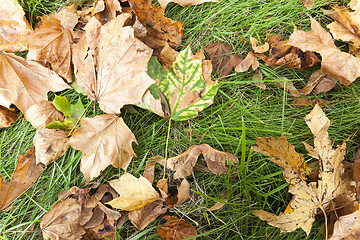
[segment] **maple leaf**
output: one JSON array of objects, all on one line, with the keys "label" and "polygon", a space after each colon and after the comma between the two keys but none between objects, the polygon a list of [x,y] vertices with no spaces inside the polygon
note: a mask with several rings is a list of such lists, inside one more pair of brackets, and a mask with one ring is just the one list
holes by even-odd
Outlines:
[{"label": "maple leaf", "polygon": [[[345,142],[334,150],[327,131],[330,125],[330,121],[318,105],[316,105],[310,114],[305,117],[305,121],[314,136],[314,148],[309,145],[305,145],[307,150],[309,151],[309,155],[319,160],[322,167],[319,176],[318,182],[307,183],[304,179],[304,167],[302,167],[303,161],[295,152],[293,146],[286,144],[286,147],[275,147],[271,140],[284,142],[284,136],[278,139],[270,138],[258,138],[253,149],[269,156],[274,156],[269,159],[284,168],[283,172],[285,180],[292,185],[288,192],[294,195],[289,205],[293,211],[280,214],[279,216],[262,210],[253,211],[253,214],[261,219],[266,221],[271,225],[278,227],[282,232],[291,232],[301,227],[308,235],[310,232],[312,223],[314,222],[316,213],[319,208],[323,211],[335,197],[339,196],[345,190],[346,185],[341,178],[343,171],[342,161],[344,157],[346,148]],[[290,153],[290,156],[296,155],[295,160],[291,158],[287,158],[286,153]],[[265,142],[270,142],[272,147],[268,146]],[[279,153],[276,149],[283,151]]]},{"label": "maple leaf", "polygon": [[134,104],[140,102],[144,93],[154,81],[146,74],[147,64],[152,54],[152,50],[140,41],[134,37],[134,32],[133,28],[129,26],[123,27],[124,23],[131,15],[129,14],[121,14],[103,26],[93,17],[85,27],[85,33],[78,43],[73,46],[73,59],[76,81],[85,91],[90,99],[99,102],[99,106],[104,112],[111,113],[120,113],[120,109],[126,104]]},{"label": "maple leaf", "polygon": [[[159,220],[159,224],[157,230],[158,235],[164,240],[179,240],[197,235],[197,232],[195,227],[187,223],[184,219],[180,219],[174,216],[165,215],[162,219]],[[197,238],[195,237],[194,238],[190,238],[194,240]]]},{"label": "maple leaf", "polygon": [[28,47],[29,51],[26,58],[28,60],[35,60],[40,62],[45,66],[49,65],[49,68],[53,70],[65,79],[68,83],[72,83],[71,55],[72,34],[69,29],[62,27],[61,21],[55,18],[46,17],[42,17],[42,25],[29,34],[28,39]]},{"label": "maple leaf", "polygon": [[335,45],[331,36],[326,30],[322,28],[320,24],[315,20],[311,18],[311,26],[312,30],[309,32],[304,32],[295,28],[294,32],[290,36],[288,44],[299,48],[303,51],[312,51],[317,52],[322,56],[321,69],[325,72],[327,72],[334,76],[338,78],[341,83],[347,86],[354,81],[360,76],[360,59],[355,57],[348,53],[340,51]]},{"label": "maple leaf", "polygon": [[29,121],[31,123],[33,127],[37,129],[50,123],[54,121],[58,121],[62,122],[63,120],[63,114],[56,109],[52,102],[47,100],[44,100],[40,102],[31,106],[25,113],[25,119]]},{"label": "maple leaf", "polygon": [[335,223],[333,233],[329,240],[343,240],[341,239],[347,240],[358,239],[358,238],[360,234],[360,224],[359,220],[360,216],[359,204],[357,204],[356,207],[357,209],[353,213],[346,215],[340,217]]},{"label": "maple leaf", "polygon": [[0,106],[0,128],[6,127],[10,127],[12,123],[14,123],[17,119],[19,116],[19,115],[9,110],[9,109],[2,106]]},{"label": "maple leaf", "polygon": [[[201,111],[212,103],[213,99],[217,92],[218,86],[217,82],[211,81],[210,71],[211,74],[211,63],[205,60],[202,51],[194,56],[191,52],[189,45],[186,49],[182,50],[168,72],[164,70],[156,58],[151,58],[148,67],[148,73],[152,78],[157,80],[157,86],[166,98],[169,105],[169,118],[176,121],[185,120],[197,116],[199,111]],[[140,106],[150,110],[156,113],[156,109],[152,108],[151,103],[152,101],[156,101],[155,98],[150,98],[150,102],[144,102],[148,99],[144,99]],[[165,114],[160,112],[160,115]],[[160,99],[159,103],[156,105],[160,105]]]},{"label": "maple leaf", "polygon": [[27,152],[24,156],[20,155],[18,156],[17,163],[10,182],[5,181],[0,177],[0,210],[3,210],[5,208],[25,192],[35,183],[43,171],[43,167],[40,165],[36,165],[34,149],[33,147],[30,147]]},{"label": "maple leaf", "polygon": [[51,91],[55,92],[63,90],[69,87],[56,73],[48,69],[33,61],[26,61],[20,57],[10,54],[4,53],[0,53],[0,65],[2,69],[0,77],[0,104],[8,108],[13,102],[24,114],[28,108],[35,104],[39,103],[43,100],[47,100],[47,93]]},{"label": "maple leaf", "polygon": [[74,132],[70,139],[70,146],[81,151],[83,155],[81,161],[80,169],[88,183],[93,178],[98,176],[102,170],[104,170],[107,166],[112,165],[117,168],[121,167],[121,168],[126,169],[135,154],[131,146],[132,142],[137,142],[134,136],[122,119],[113,114],[104,114],[106,115],[101,115],[91,118],[85,118],[81,119],[81,125],[80,129]]},{"label": "maple leaf", "polygon": [[165,9],[168,4],[168,3],[173,2],[178,4],[183,7],[185,7],[191,5],[196,5],[201,4],[207,2],[221,2],[218,0],[159,0],[159,3],[162,9],[165,10]]},{"label": "maple leaf", "polygon": [[26,42],[26,36],[32,29],[25,17],[25,13],[19,3],[15,0],[9,0],[7,1],[1,1],[0,8],[0,51],[9,51],[7,52],[23,51],[27,49]]},{"label": "maple leaf", "polygon": [[107,203],[108,204],[115,208],[123,210],[130,211],[138,209],[142,207],[159,199],[159,193],[154,189],[149,181],[145,178],[141,176],[138,179],[129,173],[126,173],[119,178],[115,180],[109,181],[110,186],[115,189],[120,196]]}]

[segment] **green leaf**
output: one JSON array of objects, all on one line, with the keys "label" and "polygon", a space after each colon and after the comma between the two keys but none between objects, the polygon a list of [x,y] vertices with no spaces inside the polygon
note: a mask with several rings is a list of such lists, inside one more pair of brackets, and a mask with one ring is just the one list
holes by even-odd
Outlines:
[{"label": "green leaf", "polygon": [[53,102],[52,102],[56,109],[64,114],[65,117],[70,117],[71,115],[71,105],[68,101],[66,97],[62,97],[57,95],[55,95],[55,98]]},{"label": "green leaf", "polygon": [[171,119],[177,121],[187,120],[198,115],[198,113],[208,106],[213,103],[213,99],[217,92],[218,88],[218,84],[215,82],[205,80],[203,74],[203,64],[204,60],[194,57],[189,46],[187,48],[181,51],[169,71],[165,71],[155,57],[151,58],[148,65],[148,75],[157,80],[157,84],[160,90],[165,96],[169,103],[171,114]]}]

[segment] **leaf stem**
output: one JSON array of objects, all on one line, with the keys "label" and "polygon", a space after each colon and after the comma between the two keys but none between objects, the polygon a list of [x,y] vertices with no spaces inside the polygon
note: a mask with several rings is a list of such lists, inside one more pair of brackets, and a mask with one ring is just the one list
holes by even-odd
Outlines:
[{"label": "leaf stem", "polygon": [[69,131],[68,136],[70,136],[72,134],[76,127],[79,122],[91,104],[92,102],[91,100],[84,110],[80,116],[77,120],[70,132]]},{"label": "leaf stem", "polygon": [[166,141],[165,152],[165,156],[164,171],[163,179],[167,178],[166,177],[166,173],[167,161],[168,157],[167,155],[168,149],[168,145],[170,133],[171,125],[171,118],[169,118],[168,128]]},{"label": "leaf stem", "polygon": [[327,220],[327,216],[325,211],[322,207],[321,205],[320,208],[324,215],[325,221],[325,240],[328,240],[328,228],[327,223],[328,225]]}]

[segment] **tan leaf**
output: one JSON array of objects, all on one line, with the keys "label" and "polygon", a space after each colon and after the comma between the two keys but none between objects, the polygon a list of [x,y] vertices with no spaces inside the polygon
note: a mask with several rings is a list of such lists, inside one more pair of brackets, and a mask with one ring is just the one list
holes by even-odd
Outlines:
[{"label": "tan leaf", "polygon": [[35,147],[36,153],[36,162],[37,164],[41,163],[47,165],[52,162],[63,156],[69,147],[69,138],[67,132],[62,130],[43,128],[39,128],[36,133],[33,142]]},{"label": "tan leaf", "polygon": [[319,53],[322,57],[321,69],[324,71],[329,73],[337,78],[342,83],[347,86],[352,82],[356,80],[356,78],[360,76],[360,59],[355,57],[348,53],[342,52],[336,47],[330,34],[324,29],[321,26],[317,21],[311,18],[311,24],[312,30],[309,32],[304,32],[295,28],[289,39],[289,45],[291,45],[299,48],[303,51],[314,51]]},{"label": "tan leaf", "polygon": [[359,36],[355,34],[350,31],[340,23],[336,21],[327,25],[327,27],[330,31],[332,34],[334,39],[338,39],[343,41],[347,41],[350,42],[358,48],[360,47],[360,36]]},{"label": "tan leaf", "polygon": [[0,106],[0,128],[6,127],[10,127],[17,119],[19,116],[19,115],[9,110],[9,109],[2,106]]},{"label": "tan leaf", "polygon": [[115,226],[112,224],[111,224],[105,219],[102,223],[92,228],[88,229],[86,229],[86,232],[82,239],[82,240],[86,240],[105,239],[115,239],[116,235]]},{"label": "tan leaf", "polygon": [[18,51],[22,51],[27,50],[26,44],[26,40],[25,36],[32,30],[31,27],[25,17],[25,13],[19,3],[15,0],[10,0],[6,1],[2,1],[0,5],[0,50],[3,51],[13,52]]},{"label": "tan leaf", "polygon": [[39,103],[43,100],[47,100],[47,93],[51,91],[55,92],[60,91],[69,87],[56,73],[48,69],[33,61],[26,61],[22,58],[11,54],[0,53],[0,65],[2,70],[0,73],[0,104],[8,108],[13,102],[24,114],[28,108],[35,104]]},{"label": "tan leaf", "polygon": [[207,144],[201,144],[203,145],[199,145],[201,152],[208,167],[213,173],[218,174],[223,174],[228,172],[228,167],[227,169],[226,165],[237,160],[237,158],[232,154],[220,151],[217,150],[211,147]]},{"label": "tan leaf", "polygon": [[[221,209],[222,207],[226,205],[226,203],[222,202],[217,202],[217,203],[213,205],[213,206],[206,210],[209,211],[213,211]],[[219,200],[223,201],[227,201],[228,200],[224,197]]]},{"label": "tan leaf", "polygon": [[320,105],[328,105],[328,102],[320,98],[297,98],[292,101],[292,105],[296,107],[307,107],[307,106],[319,104]]},{"label": "tan leaf", "polygon": [[152,50],[134,37],[134,30],[131,26],[123,27],[124,22],[131,14],[121,14],[103,26],[94,17],[85,27],[86,32],[77,44],[73,45],[73,60],[75,71],[76,82],[85,90],[91,100],[99,101],[99,105],[102,110],[108,113],[120,113],[120,109],[126,104],[133,104],[141,102],[142,96],[150,85],[155,82],[146,74],[148,62],[152,54]]},{"label": "tan leaf", "polygon": [[337,81],[337,79],[329,74],[321,70],[317,70],[312,74],[305,87],[301,89],[298,90],[299,93],[304,96],[304,95],[308,95],[314,88],[316,93],[319,93],[326,92],[332,89],[336,85]]},{"label": "tan leaf", "polygon": [[27,60],[35,60],[41,62],[44,66],[48,66],[53,70],[61,76],[65,78],[68,83],[72,83],[71,55],[71,50],[72,36],[70,30],[62,27],[59,19],[47,17],[42,17],[42,25],[29,34],[28,41],[29,51],[27,55]]},{"label": "tan leaf", "polygon": [[110,15],[111,19],[117,18],[116,17],[116,16],[119,11],[119,14],[122,10],[120,3],[118,0],[105,0],[106,8]]},{"label": "tan leaf", "polygon": [[[310,232],[312,223],[314,222],[316,213],[319,208],[323,211],[333,199],[341,194],[345,190],[346,186],[341,177],[343,170],[342,161],[344,157],[346,148],[345,142],[334,150],[327,131],[330,125],[330,121],[318,105],[316,105],[310,114],[305,117],[305,121],[311,131],[314,135],[314,146],[311,150],[311,154],[317,156],[323,169],[319,173],[319,178],[318,182],[312,182],[308,183],[303,179],[302,174],[293,164],[289,164],[289,160],[282,160],[276,158],[288,152],[293,152],[293,146],[289,146],[282,149],[283,153],[269,153],[267,148],[263,150],[258,144],[254,150],[267,153],[276,157],[271,157],[270,160],[278,164],[279,166],[284,167],[283,174],[288,183],[292,185],[289,191],[293,196],[289,206],[294,210],[290,213],[283,213],[278,216],[262,210],[254,211],[253,214],[266,221],[271,225],[278,227],[282,231],[287,232],[291,232],[301,227],[308,235]],[[284,141],[284,136],[279,140]]]},{"label": "tan leaf", "polygon": [[154,54],[158,55],[167,42],[171,46],[169,47],[175,48],[180,45],[183,33],[183,25],[181,22],[172,20],[164,16],[164,11],[156,5],[151,5],[151,0],[129,0],[130,5],[135,13],[137,18],[144,26],[147,30],[147,34],[146,38],[141,38],[138,36],[136,36],[148,46],[154,50]]},{"label": "tan leaf", "polygon": [[359,218],[360,220],[360,215],[359,204],[357,204],[357,210],[354,212],[350,214],[343,216],[340,217],[335,223],[333,234],[329,240],[343,240],[341,239],[348,240],[355,240],[359,238],[360,234],[360,223]]},{"label": "tan leaf", "polygon": [[34,128],[38,129],[38,128],[46,125],[54,121],[60,121],[60,122],[64,121],[63,114],[56,109],[52,102],[47,100],[44,100],[40,102],[31,106],[25,113],[25,119],[29,121],[32,125]]},{"label": "tan leaf", "polygon": [[80,214],[81,210],[81,206],[77,200],[72,198],[67,198],[69,199],[62,200],[56,203],[43,217],[40,224],[40,228],[42,229],[44,239],[50,238],[52,240],[80,240],[85,233],[84,228],[80,225],[78,221]]},{"label": "tan leaf", "polygon": [[308,10],[310,10],[314,5],[315,4],[315,0],[303,0],[304,7]]},{"label": "tan leaf", "polygon": [[107,203],[108,204],[115,208],[123,210],[130,211],[138,209],[142,207],[159,199],[160,197],[158,192],[154,189],[149,181],[145,178],[141,176],[138,179],[129,173],[126,173],[119,178],[120,179],[113,180],[109,182],[110,186],[115,189],[120,196]]},{"label": "tan leaf", "polygon": [[159,200],[157,200],[138,209],[129,212],[129,219],[134,226],[139,230],[143,230],[144,229],[153,221],[159,216],[167,211],[168,207],[163,207],[163,201]]},{"label": "tan leaf", "polygon": [[107,166],[112,165],[117,168],[121,167],[121,168],[126,169],[135,153],[132,148],[132,142],[136,142],[136,139],[128,127],[127,127],[122,118],[118,118],[116,115],[110,114],[104,114],[106,115],[101,115],[91,118],[85,118],[81,119],[81,128],[73,134],[70,139],[70,146],[82,152],[83,156],[82,156],[80,169],[88,183],[93,178],[98,176]]},{"label": "tan leaf", "polygon": [[77,14],[77,10],[74,4],[70,6],[66,6],[56,13],[52,13],[47,15],[48,17],[53,18],[60,20],[62,28],[66,28],[72,31],[77,24],[80,16]]},{"label": "tan leaf", "polygon": [[[164,240],[179,240],[193,236],[197,235],[197,232],[195,227],[187,223],[184,219],[180,219],[174,216],[165,215],[161,220],[160,218],[158,229],[157,227],[157,232],[160,237]],[[196,240],[196,237],[190,239]]]},{"label": "tan leaf", "polygon": [[168,4],[168,3],[173,2],[178,4],[183,7],[185,7],[191,5],[198,5],[207,2],[220,2],[220,0],[159,0],[160,5],[163,10],[165,10],[165,9]]},{"label": "tan leaf", "polygon": [[259,64],[259,63],[256,57],[252,51],[250,51],[246,57],[245,58],[245,59],[240,62],[235,68],[236,71],[239,72],[243,72],[247,71],[250,67],[251,65],[254,71],[255,70],[258,68]]},{"label": "tan leaf", "polygon": [[252,49],[253,49],[255,53],[263,53],[268,51],[269,49],[269,45],[270,44],[266,43],[260,46],[256,46],[258,45],[258,40],[256,38],[250,37],[250,41],[252,45]]},{"label": "tan leaf", "polygon": [[25,192],[35,183],[43,171],[43,167],[40,165],[36,165],[35,155],[34,151],[34,147],[30,147],[25,156],[19,155],[15,169],[10,182],[5,181],[0,177],[0,210],[3,210],[5,208]]},{"label": "tan leaf", "polygon": [[184,178],[179,186],[177,186],[177,191],[170,191],[169,193],[168,186],[168,179],[162,179],[158,181],[157,186],[160,191],[161,195],[161,196],[168,206],[171,207],[177,206],[190,199],[190,186],[189,182],[185,179]]}]

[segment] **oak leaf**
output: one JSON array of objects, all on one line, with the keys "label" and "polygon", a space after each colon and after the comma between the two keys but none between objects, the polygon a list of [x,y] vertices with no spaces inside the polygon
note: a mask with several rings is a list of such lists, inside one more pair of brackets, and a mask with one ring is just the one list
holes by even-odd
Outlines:
[{"label": "oak leaf", "polygon": [[[261,138],[257,140],[254,150],[267,153],[267,155],[274,156],[269,159],[284,168],[283,173],[287,182],[292,185],[288,192],[294,195],[289,205],[293,211],[289,213],[283,213],[278,216],[274,214],[261,210],[254,211],[253,214],[266,221],[271,225],[278,227],[282,232],[291,232],[301,227],[308,235],[311,230],[311,226],[315,219],[315,214],[319,208],[323,211],[335,197],[339,196],[345,190],[346,185],[341,178],[343,171],[342,161],[346,151],[346,146],[344,142],[334,150],[327,131],[330,125],[330,121],[317,104],[312,111],[305,117],[305,121],[314,136],[314,148],[307,144],[306,147],[312,157],[318,159],[322,168],[319,174],[319,178],[318,182],[312,182],[308,183],[304,180],[302,167],[297,167],[298,163],[303,164],[302,160],[299,160],[298,155],[294,153],[294,147],[289,145],[282,149],[283,153],[269,151],[261,146],[260,141],[272,142],[272,138]],[[295,160],[279,157],[284,156],[289,152],[296,156]],[[284,141],[284,136],[279,139],[273,139],[276,141]]]},{"label": "oak leaf", "polygon": [[337,78],[343,84],[347,86],[354,81],[360,76],[360,59],[355,57],[348,53],[340,51],[335,45],[331,36],[326,30],[322,28],[320,24],[315,20],[311,18],[311,26],[312,30],[310,32],[306,32],[299,30],[298,31],[296,27],[294,31],[290,36],[288,44],[299,48],[303,51],[312,51],[316,52],[320,54],[322,58],[321,67],[322,70],[329,73]]},{"label": "oak leaf", "polygon": [[152,54],[152,50],[140,41],[134,37],[134,31],[132,27],[128,26],[124,27],[124,22],[132,15],[128,14],[121,14],[103,26],[93,17],[85,27],[85,33],[78,43],[73,46],[73,59],[76,81],[85,91],[90,99],[99,102],[99,106],[104,112],[111,113],[120,113],[120,109],[126,104],[134,104],[140,102],[144,93],[154,81],[146,74],[147,64]]},{"label": "oak leaf", "polygon": [[135,154],[131,146],[132,142],[137,142],[134,136],[122,119],[113,114],[104,114],[106,115],[101,115],[91,118],[85,118],[81,119],[81,125],[80,129],[74,132],[70,139],[70,146],[81,151],[83,155],[81,161],[80,169],[88,183],[93,178],[98,176],[107,166],[112,165],[117,168],[121,167],[121,168],[126,169]]},{"label": "oak leaf", "polygon": [[43,167],[40,165],[36,165],[35,153],[34,152],[34,147],[30,147],[27,152],[24,156],[19,155],[18,160],[15,169],[10,182],[5,181],[0,177],[0,210],[3,210],[5,208],[25,192],[35,183],[43,171]]},{"label": "oak leaf", "polygon": [[138,179],[129,173],[126,173],[119,178],[115,180],[109,181],[110,186],[116,190],[120,197],[114,199],[106,203],[115,208],[123,210],[130,211],[138,209],[142,207],[159,199],[160,197],[158,192],[154,189],[149,181],[145,178],[141,176]]},{"label": "oak leaf", "polygon": [[[197,232],[195,227],[187,223],[184,219],[180,219],[174,216],[165,215],[161,220],[160,218],[159,224],[157,230],[158,235],[164,240],[179,240],[197,235]],[[190,239],[196,240],[196,237]]]},{"label": "oak leaf", "polygon": [[63,120],[63,114],[56,109],[52,102],[47,100],[44,100],[40,102],[31,106],[25,113],[25,119],[29,121],[32,125],[33,127],[37,129],[50,123],[54,121],[58,121],[62,122]]},{"label": "oak leaf", "polygon": [[220,2],[220,0],[159,0],[159,3],[162,9],[165,10],[165,9],[168,4],[168,3],[173,2],[178,4],[183,7],[185,7],[191,5],[196,5],[201,4],[207,2]]},{"label": "oak leaf", "polygon": [[9,109],[2,106],[0,106],[0,128],[6,127],[10,127],[12,124],[13,123],[18,119],[19,115],[15,113],[14,112],[9,110]]},{"label": "oak leaf", "polygon": [[42,66],[38,63],[31,61],[26,61],[20,57],[10,54],[4,53],[0,53],[0,65],[2,70],[0,73],[0,105],[8,107],[13,103],[24,113],[33,105],[39,103],[43,100],[47,100],[47,93],[51,91],[55,92],[63,90],[69,87],[56,73]]}]

